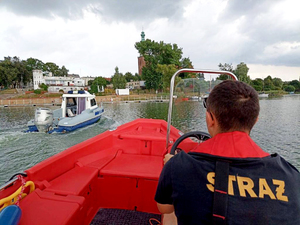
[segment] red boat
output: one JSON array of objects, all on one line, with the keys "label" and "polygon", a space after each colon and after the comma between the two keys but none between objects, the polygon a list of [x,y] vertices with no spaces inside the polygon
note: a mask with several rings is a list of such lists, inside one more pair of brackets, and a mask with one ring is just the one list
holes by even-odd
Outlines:
[{"label": "red boat", "polygon": [[[170,97],[168,121],[152,119],[139,119],[120,126],[115,131],[107,131],[92,138],[67,149],[60,153],[51,157],[28,169],[0,188],[0,210],[4,210],[10,205],[17,203],[22,214],[18,223],[22,225],[32,225],[41,224],[45,225],[74,224],[90,224],[100,208],[130,210],[134,212],[143,212],[155,214],[159,214],[154,197],[160,173],[163,166],[163,157],[170,149],[175,141],[182,136],[182,132],[170,125],[171,120],[173,88],[176,75],[183,72],[225,73],[236,79],[231,73],[224,71],[209,71],[190,69],[183,69],[176,72],[171,79]],[[187,139],[181,143],[180,148],[188,151],[200,143]]]}]

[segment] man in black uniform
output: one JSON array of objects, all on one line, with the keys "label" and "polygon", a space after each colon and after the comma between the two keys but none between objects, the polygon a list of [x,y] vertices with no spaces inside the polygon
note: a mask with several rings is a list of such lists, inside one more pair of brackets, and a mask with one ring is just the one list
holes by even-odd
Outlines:
[{"label": "man in black uniform", "polygon": [[259,109],[259,101],[257,93],[253,88],[243,82],[235,81],[224,81],[213,89],[205,103],[207,107],[206,118],[207,127],[212,138],[202,143],[198,147],[187,154],[183,151],[173,157],[167,154],[165,159],[170,159],[163,168],[159,181],[155,198],[162,214],[169,214],[175,212],[178,224],[239,224],[243,225],[252,224],[300,224],[300,178],[299,171],[277,154],[270,155],[257,146],[249,136],[252,128],[258,119]]}]

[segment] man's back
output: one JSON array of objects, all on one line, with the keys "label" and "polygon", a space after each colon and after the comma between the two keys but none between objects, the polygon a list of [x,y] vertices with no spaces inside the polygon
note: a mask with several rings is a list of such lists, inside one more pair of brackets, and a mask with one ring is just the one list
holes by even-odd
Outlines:
[{"label": "man's back", "polygon": [[[159,210],[163,213],[171,213],[175,208],[175,213],[178,219],[178,224],[212,224],[217,221],[223,224],[300,224],[300,178],[299,171],[278,155],[269,155],[253,142],[249,135],[258,118],[260,108],[257,92],[250,86],[242,82],[227,80],[215,86],[209,95],[208,99],[203,101],[206,112],[206,123],[209,134],[212,138],[202,143],[189,154],[182,152],[174,156],[165,164],[160,177],[155,198],[158,203]],[[165,162],[171,157],[167,154],[165,158]]]},{"label": "man's back", "polygon": [[[299,190],[300,180],[299,172],[282,158],[276,154],[264,158],[248,159],[230,159],[230,164],[228,186],[228,200],[227,207],[226,224],[300,224],[300,197]],[[172,184],[172,199],[175,209],[175,213],[178,219],[178,224],[212,224],[212,213],[214,190],[215,166],[215,162],[219,157],[198,153],[193,153],[187,154],[183,152],[173,157],[166,165],[165,170],[170,171],[164,175],[170,178],[168,179]],[[158,202],[162,195],[166,196],[164,193],[156,195]]]}]

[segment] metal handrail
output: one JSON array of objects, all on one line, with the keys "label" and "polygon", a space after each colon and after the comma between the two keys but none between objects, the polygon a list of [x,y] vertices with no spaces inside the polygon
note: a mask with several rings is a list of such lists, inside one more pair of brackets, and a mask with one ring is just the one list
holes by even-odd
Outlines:
[{"label": "metal handrail", "polygon": [[9,181],[8,181],[4,184],[0,186],[0,191],[1,191],[12,185],[14,182],[18,180],[18,179],[17,175],[21,175],[25,177],[27,177],[27,174],[24,172],[20,173],[17,173],[12,176]]},{"label": "metal handrail", "polygon": [[181,69],[174,73],[174,74],[171,79],[170,84],[170,95],[169,100],[168,119],[167,131],[166,144],[166,149],[168,149],[170,134],[170,129],[172,112],[173,98],[174,87],[175,79],[176,76],[181,73],[187,73],[185,72],[192,73],[202,73],[219,74],[223,74],[231,76],[234,80],[238,80],[236,76],[231,72],[227,71],[212,70],[200,69],[195,69],[183,68],[185,69]]}]

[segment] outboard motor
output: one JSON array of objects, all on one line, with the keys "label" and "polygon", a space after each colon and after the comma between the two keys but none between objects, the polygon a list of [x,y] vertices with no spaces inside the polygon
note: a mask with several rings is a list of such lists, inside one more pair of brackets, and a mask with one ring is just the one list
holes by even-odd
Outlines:
[{"label": "outboard motor", "polygon": [[35,112],[35,116],[34,123],[39,131],[40,132],[47,132],[52,129],[53,119],[53,113],[51,109],[45,108],[37,108]]}]

